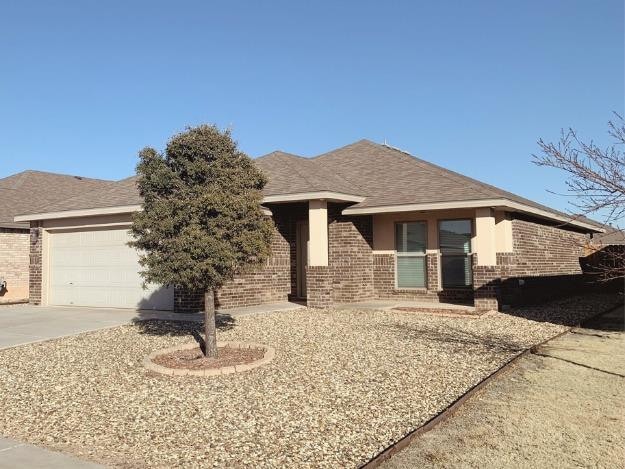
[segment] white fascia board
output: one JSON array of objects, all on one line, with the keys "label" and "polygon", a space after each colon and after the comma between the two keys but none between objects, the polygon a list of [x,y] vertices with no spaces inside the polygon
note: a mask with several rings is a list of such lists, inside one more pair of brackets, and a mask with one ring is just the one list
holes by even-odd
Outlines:
[{"label": "white fascia board", "polygon": [[563,216],[544,210],[523,204],[511,201],[508,200],[507,207],[523,212],[528,213],[553,220],[563,222],[563,223],[587,229],[592,231],[601,233],[605,232],[605,229],[599,227],[576,219]]},{"label": "white fascia board", "polygon": [[443,210],[447,209],[478,208],[486,207],[505,208],[534,215],[551,220],[597,232],[605,232],[605,230],[594,225],[578,220],[560,215],[528,205],[506,199],[482,199],[480,200],[474,200],[451,202],[441,202],[418,204],[413,204],[395,205],[371,207],[348,207],[343,210],[341,214],[348,215],[360,215],[415,211]]},{"label": "white fascia board", "polygon": [[[103,215],[130,213],[142,210],[142,205],[131,205],[129,206],[107,207],[101,208],[74,210],[55,212],[51,212],[28,215],[21,215],[14,218],[14,222],[23,222],[54,219],[73,218]],[[261,207],[263,214],[268,216],[272,216],[272,212],[267,207]]]},{"label": "white fascia board", "polygon": [[20,215],[15,217],[14,221],[19,222],[43,220],[66,218],[85,217],[90,216],[129,213],[137,212],[141,210],[141,205],[130,205],[128,206],[122,206],[98,208],[73,210],[54,212],[50,212],[27,215]]},{"label": "white fascia board", "polygon": [[310,192],[286,194],[265,196],[262,202],[265,203],[275,203],[292,202],[324,199],[322,200],[338,201],[353,202],[358,203],[364,201],[366,197],[349,194],[327,191],[318,191],[316,192]]},{"label": "white fascia board", "polygon": [[501,206],[504,199],[483,199],[481,200],[475,200],[451,202],[438,202],[418,204],[409,204],[367,207],[347,207],[341,212],[345,215],[358,215],[415,211],[439,210],[463,208],[475,208],[497,206]]}]

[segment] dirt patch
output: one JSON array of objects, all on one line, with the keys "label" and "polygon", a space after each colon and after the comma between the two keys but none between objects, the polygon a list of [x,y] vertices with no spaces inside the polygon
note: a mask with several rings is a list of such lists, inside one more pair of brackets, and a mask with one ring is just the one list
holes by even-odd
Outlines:
[{"label": "dirt patch", "polygon": [[205,357],[199,347],[193,349],[172,351],[156,357],[151,361],[166,368],[181,369],[191,369],[195,370],[220,368],[230,366],[248,364],[263,358],[265,350],[261,349],[246,349],[226,347],[218,347],[218,356],[215,358],[209,358]]}]

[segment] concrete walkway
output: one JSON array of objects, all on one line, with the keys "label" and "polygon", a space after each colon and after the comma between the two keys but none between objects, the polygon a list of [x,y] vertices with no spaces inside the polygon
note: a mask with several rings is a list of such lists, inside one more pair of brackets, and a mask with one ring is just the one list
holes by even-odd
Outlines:
[{"label": "concrete walkway", "polygon": [[538,348],[535,352],[520,359],[509,372],[494,380],[470,399],[446,422],[417,438],[405,449],[383,464],[384,468],[467,468],[600,467],[625,467],[625,414],[622,409],[625,398],[625,337],[623,322],[625,312],[621,307]]},{"label": "concrete walkway", "polygon": [[[46,307],[27,305],[13,305],[11,306],[0,306],[0,349],[91,331],[123,325],[139,319],[163,319],[189,321],[203,321],[203,313],[184,314],[160,311],[139,311],[120,309],[69,307]],[[300,304],[284,302],[241,308],[218,310],[218,314],[234,317],[252,314],[258,314],[303,308]]]},{"label": "concrete walkway", "polygon": [[95,469],[105,467],[96,464],[80,460],[71,456],[51,451],[31,445],[21,443],[8,439],[0,438],[0,469],[13,469],[18,468],[41,469]]},{"label": "concrete walkway", "polygon": [[[144,311],[137,312],[132,310],[97,308],[67,307],[44,307],[28,305],[0,306],[0,349],[60,337],[127,324],[138,318],[149,318],[156,317],[165,318],[172,317],[174,313],[166,312]],[[193,315],[176,315],[176,318],[184,320],[186,316],[193,317]]]},{"label": "concrete walkway", "polygon": [[370,301],[347,303],[341,303],[334,305],[335,309],[354,310],[390,310],[394,308],[406,308],[448,310],[451,312],[458,311],[466,311],[473,312],[475,311],[475,307],[471,305],[467,305],[447,303],[441,303],[405,300],[370,300]]}]

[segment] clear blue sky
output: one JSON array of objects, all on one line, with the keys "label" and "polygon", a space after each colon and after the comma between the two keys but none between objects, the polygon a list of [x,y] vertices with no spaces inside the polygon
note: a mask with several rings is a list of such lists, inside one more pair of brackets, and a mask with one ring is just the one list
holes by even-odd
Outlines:
[{"label": "clear blue sky", "polygon": [[555,141],[562,127],[574,126],[584,136],[607,144],[606,123],[615,111],[624,113],[624,9],[622,0],[444,1],[330,1],[326,2],[282,1],[4,1],[0,13],[0,178],[28,168],[118,180],[133,173],[138,150],[147,145],[162,149],[170,134],[203,122],[231,127],[240,147],[253,157],[278,149],[309,157],[363,138],[387,142],[431,161],[558,208],[566,208],[566,200],[545,192],[547,188],[563,190],[560,173],[530,164],[539,137]]}]

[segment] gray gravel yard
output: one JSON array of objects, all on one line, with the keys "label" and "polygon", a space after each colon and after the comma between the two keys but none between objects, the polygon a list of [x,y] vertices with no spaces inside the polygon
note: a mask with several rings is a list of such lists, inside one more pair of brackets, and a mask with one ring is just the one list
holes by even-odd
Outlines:
[{"label": "gray gravel yard", "polygon": [[[245,373],[206,378],[156,376],[143,369],[141,361],[150,351],[191,341],[189,331],[198,324],[153,321],[105,330],[0,351],[0,435],[74,454],[84,459],[120,467],[241,467],[356,467],[447,407],[454,400],[522,350],[562,331],[565,326],[523,319],[524,314],[541,319],[531,308],[506,314],[497,313],[476,319],[440,317],[389,311],[323,311],[307,309],[237,318],[218,333],[219,340],[260,342],[276,348],[276,358],[268,365]],[[615,298],[594,296],[547,307],[567,311],[558,322],[564,323],[606,308]]]}]

